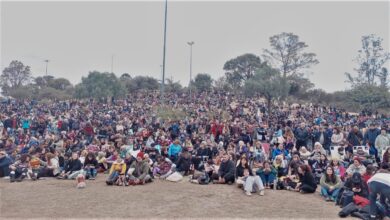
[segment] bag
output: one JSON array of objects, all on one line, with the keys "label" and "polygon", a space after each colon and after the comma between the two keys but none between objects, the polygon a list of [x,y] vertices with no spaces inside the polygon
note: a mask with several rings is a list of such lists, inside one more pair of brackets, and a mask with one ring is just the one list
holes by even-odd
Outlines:
[{"label": "bag", "polygon": [[353,200],[354,192],[351,191],[346,189],[346,190],[343,191],[339,202],[338,203],[342,208],[346,206],[351,203],[353,203]]},{"label": "bag", "polygon": [[353,200],[355,204],[361,207],[364,207],[370,204],[369,200],[365,198],[358,195],[354,195],[356,196],[353,196]]},{"label": "bag", "polygon": [[183,176],[178,172],[174,172],[174,173],[170,175],[170,176],[165,179],[172,182],[178,182],[182,180],[183,178]]},{"label": "bag", "polygon": [[198,178],[198,183],[201,185],[206,185],[210,183],[210,178],[208,174],[206,173],[205,173]]}]

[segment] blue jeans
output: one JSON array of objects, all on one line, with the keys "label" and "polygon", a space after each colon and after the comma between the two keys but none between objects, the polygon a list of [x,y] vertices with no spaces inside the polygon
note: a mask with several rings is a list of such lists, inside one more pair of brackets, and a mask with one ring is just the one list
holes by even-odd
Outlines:
[{"label": "blue jeans", "polygon": [[323,187],[321,187],[321,195],[325,197],[329,197],[333,200],[335,201],[338,196],[340,189],[338,188],[339,189],[334,189],[331,193],[330,190]]},{"label": "blue jeans", "polygon": [[370,195],[369,193],[370,207],[370,215],[374,215],[376,216],[378,212],[378,209],[376,205],[377,196],[379,195],[380,197],[380,203],[382,204],[386,204],[386,200],[387,198],[390,202],[390,186],[388,186],[384,184],[379,182],[374,181],[369,183],[369,187]]},{"label": "blue jeans", "polygon": [[95,178],[97,175],[97,170],[94,168],[89,168],[85,169],[86,173],[89,178]]},{"label": "blue jeans", "polygon": [[269,174],[264,173],[260,173],[260,175],[259,175],[262,181],[265,185],[269,185],[274,183],[274,181],[276,178],[276,176],[272,173],[267,173]]}]

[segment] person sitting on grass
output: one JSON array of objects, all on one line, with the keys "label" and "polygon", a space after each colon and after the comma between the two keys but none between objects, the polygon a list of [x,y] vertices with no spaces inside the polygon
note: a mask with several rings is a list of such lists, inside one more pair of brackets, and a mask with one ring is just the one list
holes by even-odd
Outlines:
[{"label": "person sitting on grass", "polygon": [[128,184],[131,185],[142,185],[146,183],[151,181],[151,177],[149,174],[150,167],[148,161],[144,159],[144,154],[143,152],[139,152],[136,157],[136,161],[133,162],[128,171],[127,176]]},{"label": "person sitting on grass", "polygon": [[336,201],[339,192],[341,187],[342,187],[342,182],[339,176],[336,175],[332,167],[329,165],[326,169],[326,173],[324,173],[320,180],[321,190],[321,195],[324,196],[326,201]]},{"label": "person sitting on grass", "polygon": [[233,161],[232,162],[231,157],[228,153],[224,152],[223,155],[222,161],[219,168],[217,176],[214,176],[214,180],[215,179],[213,183],[222,184],[233,184],[235,180],[235,165]]},{"label": "person sitting on grass", "polygon": [[122,158],[121,157],[117,157],[116,161],[112,163],[109,173],[109,176],[105,183],[108,185],[113,185],[114,183],[119,186],[122,186],[123,184],[127,185],[127,183],[125,179],[126,169],[126,164]]},{"label": "person sitting on grass", "polygon": [[59,175],[60,174],[60,170],[58,158],[56,155],[48,152],[48,153],[45,154],[46,161],[41,161],[41,164],[43,164],[43,167],[41,168],[38,176],[39,178],[44,177],[55,177]]},{"label": "person sitting on grass", "polygon": [[362,175],[366,172],[366,168],[362,163],[360,158],[356,156],[353,159],[353,164],[350,165],[346,171],[349,177],[350,177],[355,173],[357,172],[361,174]]},{"label": "person sitting on grass", "polygon": [[263,183],[258,175],[253,175],[251,169],[245,168],[243,174],[244,188],[246,195],[251,196],[252,194],[252,192],[256,192],[258,188],[259,191],[259,195],[261,196],[264,196],[264,187]]},{"label": "person sitting on grass", "polygon": [[25,178],[27,177],[28,168],[29,166],[29,162],[31,157],[27,154],[25,154],[21,156],[19,160],[17,160],[14,164],[10,165],[10,171],[11,169],[10,176],[10,182],[16,182],[14,181],[20,182]]},{"label": "person sitting on grass", "polygon": [[277,170],[267,161],[266,160],[263,164],[263,166],[257,170],[256,174],[259,175],[262,181],[265,186],[265,189],[269,189],[273,187],[274,185],[274,181],[276,180],[277,176]]},{"label": "person sitting on grass", "polygon": [[86,178],[92,180],[93,180],[96,178],[97,174],[98,161],[97,161],[95,156],[94,153],[90,152],[89,152],[86,157],[84,163],[84,169],[86,172]]},{"label": "person sitting on grass", "polygon": [[77,174],[84,174],[83,166],[81,162],[78,158],[78,154],[77,152],[73,152],[72,155],[72,157],[68,162],[65,167],[65,170],[57,177],[60,179],[77,179],[75,178],[79,175]]},{"label": "person sitting on grass", "polygon": [[158,156],[153,168],[153,175],[154,177],[158,177],[162,179],[164,179],[170,175],[171,173],[172,175],[172,163],[169,159],[164,157],[160,155]]},{"label": "person sitting on grass", "polygon": [[10,172],[9,167],[13,162],[11,158],[6,154],[6,151],[2,150],[0,150],[0,177],[3,177],[7,179],[10,177],[9,174]]},{"label": "person sitting on grass", "polygon": [[300,165],[298,169],[299,177],[299,181],[295,189],[295,191],[297,191],[303,193],[313,193],[316,191],[317,185],[317,184],[313,175],[311,171],[310,166],[303,164],[301,165]]}]

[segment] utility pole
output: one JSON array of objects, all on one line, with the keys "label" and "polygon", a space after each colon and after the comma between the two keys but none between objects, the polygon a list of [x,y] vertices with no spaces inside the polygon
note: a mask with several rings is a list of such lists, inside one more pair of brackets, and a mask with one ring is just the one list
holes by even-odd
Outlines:
[{"label": "utility pole", "polygon": [[112,55],[111,60],[111,73],[115,73],[113,72],[114,64],[114,55]]},{"label": "utility pole", "polygon": [[190,47],[190,81],[189,85],[190,97],[192,97],[192,90],[191,86],[192,78],[192,47],[194,43],[194,41],[190,41],[192,42],[187,42],[187,43]]},{"label": "utility pole", "polygon": [[43,61],[46,62],[46,70],[45,75],[48,76],[48,66],[49,60],[47,59]]},{"label": "utility pole", "polygon": [[165,13],[164,30],[164,37],[163,54],[163,67],[161,91],[161,95],[160,100],[161,98],[161,103],[164,104],[164,95],[165,77],[165,73],[166,55],[166,38],[167,20],[167,0],[165,0]]}]

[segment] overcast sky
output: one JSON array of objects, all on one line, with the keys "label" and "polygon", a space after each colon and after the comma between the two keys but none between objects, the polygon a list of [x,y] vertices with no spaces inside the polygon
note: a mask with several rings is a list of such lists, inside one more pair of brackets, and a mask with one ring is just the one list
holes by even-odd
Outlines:
[{"label": "overcast sky", "polygon": [[[389,49],[389,2],[383,2],[217,2],[169,2],[168,8],[166,76],[187,85],[189,81],[189,47],[186,42],[194,40],[193,53],[193,74],[208,73],[215,79],[224,75],[223,66],[227,60],[246,53],[262,54],[263,48],[269,48],[269,37],[282,32],[292,32],[309,45],[307,51],[316,53],[320,63],[309,70],[313,73],[308,77],[319,87],[327,91],[344,90],[346,86],[344,73],[353,71],[355,64],[353,60],[361,46],[361,35],[376,34],[384,39],[384,48]],[[77,83],[92,70],[111,71],[111,58],[114,53],[114,72],[119,76],[123,73],[128,73],[133,76],[138,75],[146,75],[161,78],[163,35],[164,2],[1,2],[1,69],[9,65],[11,60],[20,60],[32,68],[33,76],[43,75],[45,71],[44,59],[49,59],[48,73],[57,77],[64,77],[70,79],[72,83]]]}]

